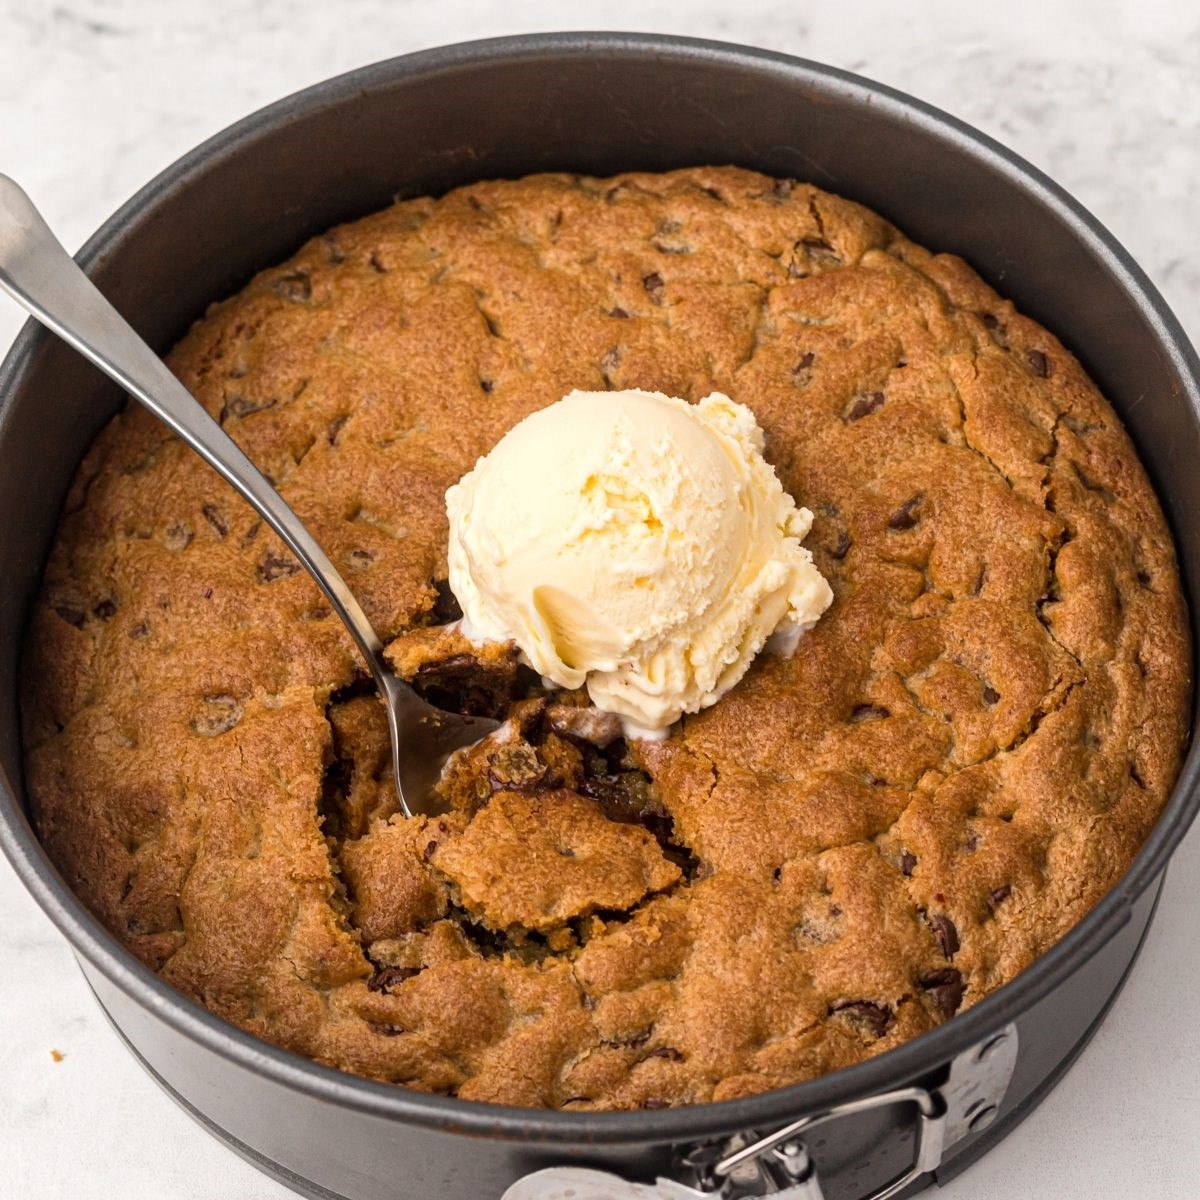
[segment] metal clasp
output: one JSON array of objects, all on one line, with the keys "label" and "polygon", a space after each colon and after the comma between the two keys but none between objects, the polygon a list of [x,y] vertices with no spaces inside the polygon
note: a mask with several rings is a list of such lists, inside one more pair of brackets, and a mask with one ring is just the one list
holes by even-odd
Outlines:
[{"label": "metal clasp", "polygon": [[689,1165],[696,1169],[691,1194],[717,1200],[739,1200],[743,1197],[768,1196],[781,1200],[825,1200],[818,1175],[802,1136],[829,1122],[874,1109],[912,1102],[918,1109],[914,1160],[909,1170],[874,1194],[868,1200],[887,1200],[942,1162],[948,1111],[938,1092],[923,1088],[906,1087],[843,1104],[809,1116],[730,1151],[704,1169],[693,1151]]},{"label": "metal clasp", "polygon": [[826,1123],[882,1107],[911,1103],[918,1109],[913,1163],[903,1174],[860,1200],[889,1200],[941,1164],[947,1151],[962,1139],[985,1129],[997,1116],[1015,1065],[1019,1040],[1014,1024],[954,1058],[942,1083],[929,1087],[906,1087],[852,1101],[806,1116],[764,1135],[751,1130],[719,1142],[705,1142],[687,1148],[678,1155],[673,1178],[660,1177],[654,1184],[635,1183],[610,1173],[580,1168],[552,1168],[530,1174],[507,1189],[502,1200],[649,1200],[744,1200],[751,1197],[770,1197],[774,1200],[825,1200],[821,1184],[804,1137]]}]

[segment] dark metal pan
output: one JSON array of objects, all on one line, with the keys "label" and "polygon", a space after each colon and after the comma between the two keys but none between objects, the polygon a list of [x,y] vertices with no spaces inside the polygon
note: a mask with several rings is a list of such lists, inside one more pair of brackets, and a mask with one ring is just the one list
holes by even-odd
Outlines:
[{"label": "dark metal pan", "polygon": [[[86,244],[79,261],[151,344],[163,352],[207,306],[326,227],[381,207],[397,194],[435,193],[470,180],[556,168],[599,173],[729,162],[808,180],[874,207],[927,246],[957,252],[1077,353],[1127,424],[1158,488],[1178,542],[1185,587],[1195,597],[1200,559],[1200,364],[1173,316],[1135,263],[1083,209],[1029,165],[950,117],[886,88],[816,64],[734,46],[646,35],[535,35],[468,44],[396,59],[343,76],[272,105],[199,147],[142,190]],[[1009,985],[941,1027],[876,1059],[810,1082],[738,1101],[651,1112],[586,1114],[505,1108],[407,1092],[338,1073],[259,1042],[185,1000],[121,949],[66,887],[38,844],[25,815],[15,684],[19,641],[68,483],[90,439],[121,404],[121,394],[62,344],[27,326],[0,372],[0,843],[29,889],[67,938],[113,1024],[150,1073],[190,1112],[237,1151],[308,1196],[372,1200],[481,1200],[511,1191],[511,1200],[768,1194],[834,1200],[903,1195],[952,1176],[1020,1121],[1064,1072],[1097,1027],[1131,968],[1151,919],[1167,863],[1200,802],[1200,762],[1194,749],[1164,814],[1127,876],[1059,945]]]}]

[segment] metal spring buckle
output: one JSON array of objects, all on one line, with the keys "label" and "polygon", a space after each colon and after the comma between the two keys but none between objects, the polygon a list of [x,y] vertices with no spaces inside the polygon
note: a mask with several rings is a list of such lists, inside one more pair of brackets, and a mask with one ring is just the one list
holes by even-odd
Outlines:
[{"label": "metal spring buckle", "polygon": [[940,1165],[947,1151],[962,1139],[988,1127],[996,1118],[1015,1066],[1018,1044],[1016,1027],[1012,1025],[954,1058],[944,1082],[933,1087],[906,1087],[849,1102],[810,1115],[763,1135],[750,1131],[719,1142],[694,1145],[677,1156],[677,1178],[660,1178],[653,1184],[637,1183],[608,1172],[576,1167],[556,1167],[532,1173],[515,1182],[501,1200],[743,1200],[750,1197],[771,1197],[775,1200],[825,1200],[818,1174],[803,1137],[827,1122],[886,1106],[911,1103],[918,1109],[913,1164],[897,1178],[860,1200],[888,1200]]}]

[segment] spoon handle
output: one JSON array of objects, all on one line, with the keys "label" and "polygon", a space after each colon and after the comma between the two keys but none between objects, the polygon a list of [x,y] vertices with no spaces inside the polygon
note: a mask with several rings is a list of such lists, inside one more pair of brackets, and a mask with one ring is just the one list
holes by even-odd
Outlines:
[{"label": "spoon handle", "polygon": [[382,643],[335,566],[275,488],[88,279],[54,235],[23,189],[0,173],[0,286],[34,317],[66,341],[155,414],[231,484],[267,522],[309,572],[349,630],[383,692],[389,672],[382,659]]}]

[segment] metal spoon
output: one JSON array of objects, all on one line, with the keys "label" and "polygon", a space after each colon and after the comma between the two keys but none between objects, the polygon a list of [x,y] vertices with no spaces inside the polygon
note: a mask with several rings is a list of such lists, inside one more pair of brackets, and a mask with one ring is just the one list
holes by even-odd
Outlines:
[{"label": "metal spoon", "polygon": [[80,352],[169,426],[252,505],[307,569],[349,631],[371,670],[387,710],[396,786],[404,813],[437,812],[431,789],[450,753],[478,741],[499,726],[495,720],[451,714],[424,701],[384,662],[381,641],[333,563],[273,486],[93,285],[55,237],[22,188],[0,174],[0,285],[30,314]]}]

